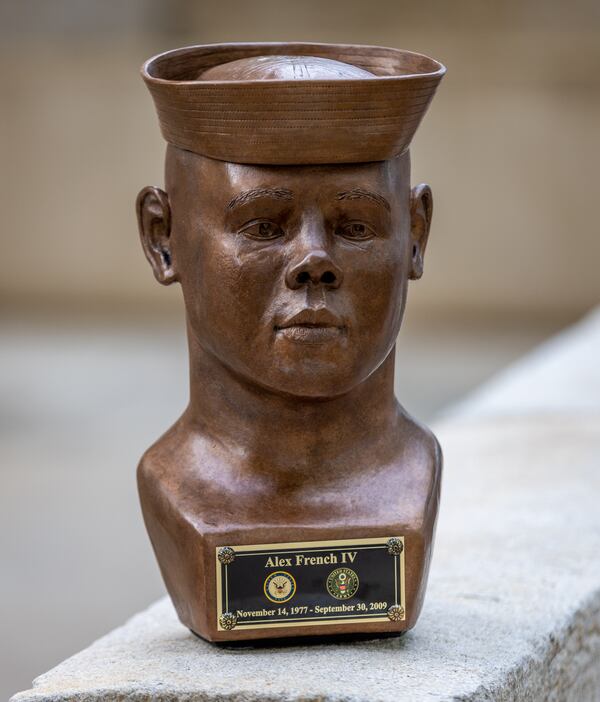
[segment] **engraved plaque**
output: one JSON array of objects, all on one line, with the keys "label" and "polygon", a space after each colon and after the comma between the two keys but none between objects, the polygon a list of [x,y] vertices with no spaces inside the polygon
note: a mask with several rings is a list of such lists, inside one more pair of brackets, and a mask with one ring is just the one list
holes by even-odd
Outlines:
[{"label": "engraved plaque", "polygon": [[217,626],[219,630],[296,626],[307,626],[376,621],[403,621],[405,617],[405,596],[404,537],[388,537],[326,541],[298,542],[238,546],[226,545],[216,548]]}]

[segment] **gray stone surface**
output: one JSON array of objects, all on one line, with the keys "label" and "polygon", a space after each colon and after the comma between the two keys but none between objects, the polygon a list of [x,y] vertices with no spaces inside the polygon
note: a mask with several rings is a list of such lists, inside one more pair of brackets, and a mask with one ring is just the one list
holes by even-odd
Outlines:
[{"label": "gray stone surface", "polygon": [[[475,398],[469,408],[435,426],[444,448],[446,465],[435,556],[424,611],[415,629],[400,639],[320,645],[234,649],[219,648],[196,639],[178,623],[168,600],[162,600],[35,681],[33,690],[14,696],[14,702],[41,700],[333,700],[513,700],[588,701],[600,699],[600,413],[595,396],[596,360],[600,355],[599,315],[585,322],[576,333],[546,350],[540,360],[550,370],[536,383],[537,364],[525,359],[521,377],[528,390],[513,382],[519,416],[491,409],[493,392],[482,399],[479,417]],[[577,401],[537,406],[534,396],[556,380]],[[517,399],[533,397],[528,404]]]},{"label": "gray stone surface", "polygon": [[533,352],[509,366],[449,409],[448,415],[455,416],[475,417],[504,415],[513,416],[526,413],[542,414],[584,412],[600,412],[600,308],[598,308],[576,325],[542,344]]}]

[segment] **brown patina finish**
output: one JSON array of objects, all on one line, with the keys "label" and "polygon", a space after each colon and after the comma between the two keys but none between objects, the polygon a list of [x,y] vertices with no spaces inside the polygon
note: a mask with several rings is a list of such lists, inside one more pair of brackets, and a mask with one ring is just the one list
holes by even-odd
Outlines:
[{"label": "brown patina finish", "polygon": [[[404,310],[409,280],[421,277],[432,212],[431,190],[425,184],[411,188],[408,149],[388,159],[354,163],[246,164],[216,159],[169,143],[166,159],[166,191],[147,186],[138,196],[137,211],[143,248],[159,283],[180,282],[185,300],[190,363],[190,402],[180,419],[144,454],[137,473],[144,518],[166,584],[182,623],[206,639],[220,641],[314,634],[400,632],[414,626],[422,606],[438,508],[441,471],[441,449],[431,432],[411,418],[394,396],[394,349]],[[406,621],[275,629],[216,631],[215,547],[226,544],[259,544],[373,537],[402,533],[406,547]],[[268,57],[239,59],[195,74],[189,80],[367,80],[368,71],[323,57],[298,58],[299,50]]]}]

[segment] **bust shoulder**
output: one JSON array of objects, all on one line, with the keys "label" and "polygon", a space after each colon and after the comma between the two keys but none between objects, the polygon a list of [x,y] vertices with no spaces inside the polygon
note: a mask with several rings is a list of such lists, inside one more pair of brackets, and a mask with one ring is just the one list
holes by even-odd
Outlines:
[{"label": "bust shoulder", "polygon": [[430,429],[402,410],[398,435],[399,450],[397,454],[396,471],[399,487],[403,485],[403,490],[413,496],[413,504],[420,505],[426,514],[432,508],[436,511],[439,500],[443,462],[443,457],[441,447],[436,437]]},{"label": "bust shoulder", "polygon": [[142,509],[148,525],[148,516],[152,514],[152,520],[157,519],[160,523],[170,519],[183,522],[195,522],[199,519],[198,505],[203,505],[208,487],[199,477],[202,460],[197,454],[197,443],[182,417],[150,447],[144,453],[137,467],[137,483]]},{"label": "bust shoulder", "polygon": [[143,499],[145,492],[158,489],[165,493],[177,493],[179,485],[184,475],[189,472],[189,468],[194,462],[194,448],[192,444],[190,432],[186,430],[184,418],[181,417],[145,451],[138,464],[137,472],[138,488]]},{"label": "bust shoulder", "polygon": [[442,451],[439,442],[433,432],[426,426],[405,412],[404,421],[406,422],[409,439],[409,447],[421,465],[430,467],[432,475],[436,476],[441,472],[443,461]]}]

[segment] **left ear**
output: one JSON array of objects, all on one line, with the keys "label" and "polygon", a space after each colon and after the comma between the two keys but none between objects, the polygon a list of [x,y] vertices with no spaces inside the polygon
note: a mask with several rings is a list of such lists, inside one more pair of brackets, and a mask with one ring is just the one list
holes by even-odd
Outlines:
[{"label": "left ear", "polygon": [[159,188],[151,186],[147,186],[140,191],[136,201],[136,210],[140,237],[146,257],[152,267],[156,279],[163,285],[169,285],[178,279],[173,260],[170,237],[171,233],[171,210],[167,194]]},{"label": "left ear", "polygon": [[431,224],[433,206],[432,193],[430,187],[426,184],[420,184],[412,188],[411,193],[411,203],[410,207],[411,221],[411,264],[409,274],[410,279],[419,279],[423,273],[423,261]]}]

